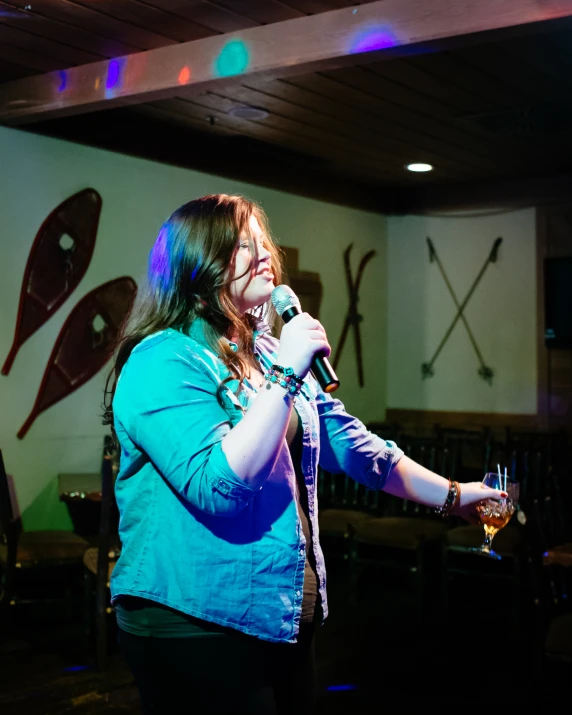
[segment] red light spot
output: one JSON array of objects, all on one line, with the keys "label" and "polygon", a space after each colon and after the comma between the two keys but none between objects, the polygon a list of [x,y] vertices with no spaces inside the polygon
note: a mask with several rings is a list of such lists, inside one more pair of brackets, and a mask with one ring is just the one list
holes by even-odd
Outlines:
[{"label": "red light spot", "polygon": [[189,68],[185,66],[181,70],[179,74],[178,79],[179,84],[185,84],[189,82],[191,74]]}]

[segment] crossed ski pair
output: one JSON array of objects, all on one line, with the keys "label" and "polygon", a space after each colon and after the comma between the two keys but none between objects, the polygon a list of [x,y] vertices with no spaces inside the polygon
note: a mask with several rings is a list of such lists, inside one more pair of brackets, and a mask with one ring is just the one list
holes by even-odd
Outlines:
[{"label": "crossed ski pair", "polygon": [[491,385],[494,374],[492,368],[486,366],[471,330],[463,313],[466,306],[489,264],[496,262],[499,249],[503,239],[499,237],[495,240],[492,248],[485,262],[462,303],[460,304],[444,270],[431,239],[427,236],[430,262],[436,262],[457,309],[457,312],[439,345],[430,361],[422,364],[422,373],[423,379],[434,375],[433,366],[438,356],[458,321],[462,320],[474,349],[480,364],[478,374]]}]

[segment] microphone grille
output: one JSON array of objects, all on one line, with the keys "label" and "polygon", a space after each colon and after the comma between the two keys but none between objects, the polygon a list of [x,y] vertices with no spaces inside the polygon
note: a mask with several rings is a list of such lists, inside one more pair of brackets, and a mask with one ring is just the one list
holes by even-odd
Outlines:
[{"label": "microphone grille", "polygon": [[272,302],[277,313],[280,317],[288,309],[295,306],[301,309],[300,301],[292,289],[288,285],[282,284],[276,287],[272,292],[271,297]]}]

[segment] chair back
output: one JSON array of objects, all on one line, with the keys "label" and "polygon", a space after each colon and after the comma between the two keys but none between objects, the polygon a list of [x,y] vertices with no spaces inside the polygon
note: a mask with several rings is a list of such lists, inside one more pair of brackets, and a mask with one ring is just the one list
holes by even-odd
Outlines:
[{"label": "chair back", "polygon": [[3,572],[3,578],[0,584],[0,605],[5,606],[9,604],[13,590],[19,538],[22,528],[21,518],[15,514],[12,501],[11,478],[6,472],[2,453],[0,449],[0,565]]},{"label": "chair back", "polygon": [[[320,468],[318,473],[317,488],[317,493],[321,511],[328,509],[349,509],[366,511],[374,516],[381,515],[380,508],[380,494],[378,490],[373,490],[352,479],[345,473],[332,473]],[[377,422],[371,422],[367,424],[368,430],[386,440],[398,441],[400,428],[397,423]]]},{"label": "chair back", "polygon": [[0,449],[0,542],[7,544],[13,541],[17,544],[17,540],[22,528],[21,517],[15,513],[13,502],[13,484],[11,476],[6,473],[2,452]]},{"label": "chair back", "polygon": [[[447,443],[431,436],[402,436],[399,446],[409,458],[426,468],[446,478],[455,479],[458,471],[458,460],[459,456],[456,445]],[[379,510],[386,516],[394,517],[399,516],[419,516],[440,519],[435,513],[434,508],[412,501],[404,499],[399,499],[384,492],[375,494],[375,499],[379,499],[380,505]]]},{"label": "chair back", "polygon": [[437,439],[448,447],[451,454],[455,454],[456,464],[456,480],[462,482],[481,481],[489,465],[492,442],[491,430],[487,428],[475,429],[444,427],[436,426]]},{"label": "chair back", "polygon": [[0,451],[0,531],[3,537],[7,534],[14,517],[10,491],[8,480],[8,476],[6,472],[1,449]]},{"label": "chair back", "polygon": [[118,468],[117,448],[111,435],[105,435],[101,468],[101,510],[99,530],[99,541],[100,551],[107,555],[111,550],[119,549],[118,538],[118,526],[119,518],[115,495],[115,480]]}]

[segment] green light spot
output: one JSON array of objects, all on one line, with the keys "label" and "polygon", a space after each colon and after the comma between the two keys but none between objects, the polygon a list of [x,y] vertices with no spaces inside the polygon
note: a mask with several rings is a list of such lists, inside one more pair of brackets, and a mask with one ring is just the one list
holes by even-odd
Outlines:
[{"label": "green light spot", "polygon": [[244,72],[249,62],[249,54],[244,42],[237,40],[233,40],[225,45],[215,63],[215,70],[218,75],[222,77],[237,75]]}]

